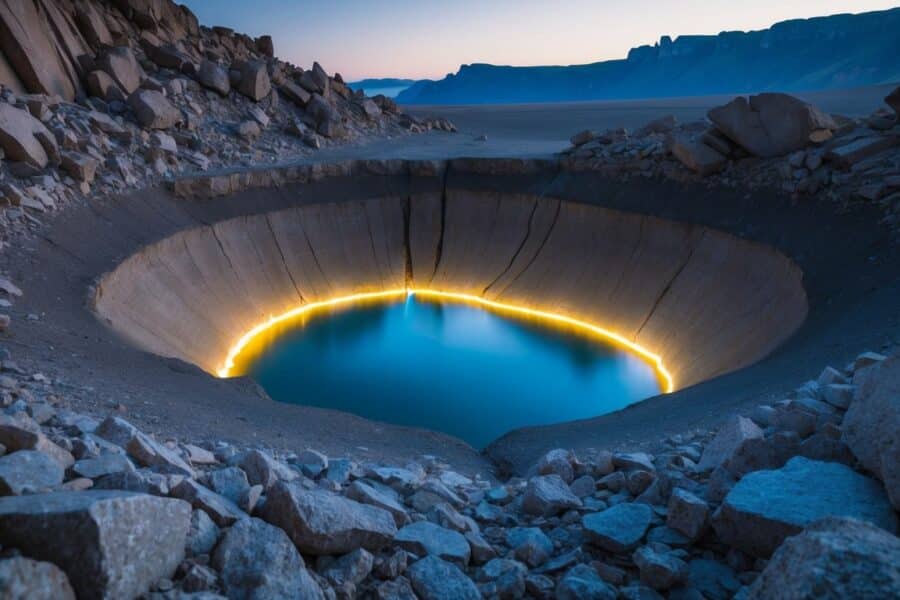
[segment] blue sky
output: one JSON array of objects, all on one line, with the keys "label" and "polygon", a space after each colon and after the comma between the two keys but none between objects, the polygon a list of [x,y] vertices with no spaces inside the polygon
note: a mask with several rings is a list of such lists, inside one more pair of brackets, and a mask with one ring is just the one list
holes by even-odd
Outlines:
[{"label": "blue sky", "polygon": [[661,35],[708,34],[726,30],[758,30],[785,19],[884,9],[898,6],[897,0],[462,0],[236,0],[180,0],[195,12],[203,25],[224,25],[252,35],[272,34],[278,56],[306,68],[316,59],[330,72],[340,72],[348,80],[370,77],[438,78],[456,70],[460,64],[479,62],[512,65],[580,64],[623,57],[630,47],[655,42]]}]

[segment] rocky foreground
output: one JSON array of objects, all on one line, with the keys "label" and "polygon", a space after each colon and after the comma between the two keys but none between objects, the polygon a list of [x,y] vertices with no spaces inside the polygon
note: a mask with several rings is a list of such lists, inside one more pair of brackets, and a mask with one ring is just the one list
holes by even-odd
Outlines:
[{"label": "rocky foreground", "polygon": [[710,110],[706,120],[680,124],[671,116],[655,120],[636,132],[620,129],[597,132],[586,130],[571,137],[572,147],[562,153],[575,169],[600,170],[617,177],[662,177],[678,181],[703,179],[711,186],[777,189],[798,199],[825,197],[843,206],[858,202],[879,203],[885,210],[884,223],[900,231],[900,97],[900,87],[885,99],[886,105],[865,118],[856,119],[830,114],[789,95],[772,93],[736,98],[728,104]]},{"label": "rocky foreground", "polygon": [[67,410],[64,394],[42,375],[23,373],[7,354],[2,362],[0,429],[0,596],[7,598],[377,598],[381,599],[540,598],[566,599],[884,598],[900,596],[900,540],[897,535],[900,504],[900,357],[865,353],[843,369],[828,368],[775,405],[758,406],[751,415],[731,417],[716,433],[692,432],[666,439],[666,450],[655,456],[599,449],[577,456],[564,449],[549,451],[533,468],[530,477],[497,482],[458,473],[433,455],[406,465],[363,464],[305,449],[279,456],[263,448],[238,448],[223,442],[159,439],[138,430],[119,412],[101,421]]}]

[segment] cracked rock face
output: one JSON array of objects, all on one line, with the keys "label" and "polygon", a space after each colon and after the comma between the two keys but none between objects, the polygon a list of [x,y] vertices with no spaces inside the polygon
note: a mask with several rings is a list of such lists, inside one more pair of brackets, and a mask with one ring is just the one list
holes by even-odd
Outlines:
[{"label": "cracked rock face", "polygon": [[184,555],[185,538],[190,524],[190,506],[184,501],[116,491],[85,491],[81,492],[58,492],[36,496],[0,498],[0,544],[19,548],[30,556],[56,564],[66,572],[73,587],[80,598],[116,598],[138,596],[158,580],[172,575]]}]

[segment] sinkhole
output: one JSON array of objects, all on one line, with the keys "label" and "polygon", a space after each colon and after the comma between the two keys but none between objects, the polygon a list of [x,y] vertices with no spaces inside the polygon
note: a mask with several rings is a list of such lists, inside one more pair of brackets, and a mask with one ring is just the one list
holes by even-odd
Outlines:
[{"label": "sinkhole", "polygon": [[253,338],[237,355],[230,374],[245,374],[256,380],[274,400],[345,411],[374,420],[442,431],[480,448],[505,433],[521,427],[557,423],[608,413],[668,389],[669,383],[660,364],[599,333],[588,324],[553,321],[553,317],[485,305],[457,298],[413,291],[327,306],[287,319]]},{"label": "sinkhole", "polygon": [[[776,249],[704,226],[545,196],[449,188],[349,200],[324,196],[314,201],[284,190],[276,198],[288,207],[274,210],[236,198],[232,207],[246,214],[217,216],[141,247],[98,280],[92,300],[95,314],[113,330],[144,351],[189,362],[218,377],[250,376],[275,400],[354,413],[373,420],[447,432],[480,447],[513,428],[595,417],[662,392],[677,391],[751,364],[773,351],[799,327],[809,310],[800,268]],[[214,211],[214,205],[197,205],[191,211]]]}]

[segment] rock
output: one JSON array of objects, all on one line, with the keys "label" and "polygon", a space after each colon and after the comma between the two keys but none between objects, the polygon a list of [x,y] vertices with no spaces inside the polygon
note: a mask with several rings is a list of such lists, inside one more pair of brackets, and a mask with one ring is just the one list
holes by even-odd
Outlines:
[{"label": "rock", "polygon": [[227,531],[212,556],[211,565],[220,572],[224,590],[229,598],[277,599],[290,597],[316,600],[325,598],[321,589],[307,570],[300,554],[283,531],[256,518],[248,518],[238,522]]},{"label": "rock", "polygon": [[570,491],[576,496],[582,499],[593,494],[596,490],[596,481],[591,475],[584,475],[573,481],[570,485]]},{"label": "rock", "polygon": [[397,532],[394,538],[394,543],[401,548],[419,556],[433,555],[464,567],[468,564],[470,557],[470,550],[469,543],[463,535],[455,531],[441,527],[428,521],[419,521],[405,526]]},{"label": "rock", "polygon": [[223,96],[227,96],[230,93],[231,87],[228,73],[226,69],[214,62],[209,60],[203,60],[200,65],[197,78],[201,85],[218,93]]},{"label": "rock", "polygon": [[172,105],[166,97],[159,91],[145,89],[141,89],[129,96],[129,104],[134,111],[138,121],[143,127],[153,129],[168,129],[183,121],[182,113]]},{"label": "rock", "polygon": [[64,572],[52,563],[36,561],[25,557],[14,557],[0,560],[0,597],[9,600],[75,600],[75,594]]},{"label": "rock", "polygon": [[651,472],[655,471],[652,456],[642,452],[635,452],[631,453],[615,453],[612,457],[612,462],[616,468],[628,471],[635,470],[643,470]]},{"label": "rock", "polygon": [[816,520],[830,516],[847,516],[869,521],[891,532],[897,530],[897,518],[879,483],[841,464],[814,461],[801,457],[794,457],[782,469],[758,471],[744,476],[728,494],[713,518],[713,527],[722,541],[754,556],[767,557],[788,537],[799,533],[803,528]]},{"label": "rock", "polygon": [[673,155],[688,168],[704,177],[722,171],[727,163],[727,158],[720,153],[703,142],[677,138],[672,141],[670,148]]},{"label": "rock", "polygon": [[560,580],[555,591],[556,600],[615,600],[617,596],[616,590],[602,579],[593,568],[585,564],[579,564],[568,571]]},{"label": "rock", "polygon": [[636,551],[633,556],[634,563],[639,569],[641,581],[652,588],[660,591],[667,590],[686,579],[688,571],[687,563],[674,556],[656,552],[650,548],[645,546]]},{"label": "rock", "polygon": [[301,86],[292,82],[288,81],[280,85],[279,89],[282,94],[298,106],[305,107],[311,98],[311,94]]},{"label": "rock", "polygon": [[861,463],[883,482],[888,495],[895,509],[900,510],[900,414],[900,352],[881,362],[863,383],[844,417],[842,428],[842,439]]},{"label": "rock", "polygon": [[382,115],[382,111],[374,101],[369,98],[365,98],[360,104],[361,107],[366,116],[370,119],[376,119]]},{"label": "rock", "polygon": [[57,461],[42,452],[31,450],[22,450],[0,457],[0,496],[16,495],[48,489],[63,483],[64,471]]},{"label": "rock", "polygon": [[101,455],[97,458],[81,460],[77,461],[72,467],[72,471],[79,476],[93,479],[97,479],[114,473],[134,471],[134,467],[130,460],[121,454],[115,453],[106,453]]},{"label": "rock", "polygon": [[265,63],[259,62],[245,62],[240,69],[240,79],[237,88],[240,93],[257,102],[268,96],[271,91],[271,83]]},{"label": "rock", "polygon": [[703,471],[711,470],[727,461],[735,451],[745,440],[763,437],[763,431],[750,419],[735,415],[719,428],[715,437],[705,448],[697,468]]},{"label": "rock", "polygon": [[272,58],[274,55],[274,46],[272,37],[269,35],[263,35],[255,39],[255,44],[258,51],[265,56]]},{"label": "rock", "polygon": [[885,99],[886,104],[892,108],[900,119],[900,87],[893,90]]},{"label": "rock", "polygon": [[900,137],[889,135],[880,135],[860,138],[843,145],[830,149],[825,156],[827,160],[844,169],[848,169],[865,159],[891,148],[900,143]]},{"label": "rock", "polygon": [[582,525],[585,531],[585,535],[590,542],[610,552],[626,552],[637,547],[645,534],[651,522],[653,513],[648,505],[640,503],[622,503],[614,506],[603,511],[586,515],[582,519]]},{"label": "rock", "polygon": [[742,584],[731,567],[714,560],[704,559],[694,559],[688,565],[688,584],[703,594],[703,597],[712,600],[731,600]]},{"label": "rock", "polygon": [[361,547],[370,550],[377,550],[391,541],[397,532],[393,516],[385,510],[353,501],[322,490],[305,490],[279,482],[269,489],[266,501],[262,509],[262,516],[266,521],[282,528],[302,552],[313,555],[346,553]]},{"label": "rock", "polygon": [[208,472],[206,481],[208,486],[215,492],[221,495],[235,503],[239,502],[241,498],[247,491],[250,487],[246,474],[238,467],[228,467]]},{"label": "rock", "polygon": [[97,61],[97,66],[111,76],[117,85],[127,94],[132,94],[140,85],[143,72],[130,48],[126,47],[113,47],[106,51]]},{"label": "rock", "polygon": [[257,139],[261,134],[261,130],[257,122],[252,120],[247,120],[238,124],[236,131],[238,137],[251,142]]},{"label": "rock", "polygon": [[533,568],[543,565],[550,557],[554,551],[553,543],[542,530],[536,527],[515,527],[508,530],[506,534],[507,545],[513,550],[515,557]]},{"label": "rock", "polygon": [[844,410],[848,409],[856,390],[856,386],[848,384],[828,384],[823,387],[820,393],[822,400],[833,406]]},{"label": "rock", "polygon": [[699,538],[707,525],[709,513],[709,507],[706,502],[688,491],[679,488],[672,491],[668,505],[667,525],[673,529],[693,540]]},{"label": "rock", "polygon": [[800,534],[787,539],[775,553],[764,570],[750,587],[748,597],[761,599],[792,598],[842,599],[851,598],[882,599],[900,596],[900,539],[868,523],[846,518],[828,518],[812,524]]},{"label": "rock", "polygon": [[339,558],[333,562],[321,573],[329,582],[338,587],[349,583],[355,586],[362,582],[369,574],[372,570],[374,562],[374,558],[372,554],[363,549],[358,549]]},{"label": "rock", "polygon": [[776,93],[764,93],[749,98],[739,97],[726,105],[711,109],[708,113],[709,120],[731,140],[754,155],[762,157],[782,156],[803,148],[810,143],[812,135],[821,130],[834,130],[838,127],[832,118],[815,107],[789,95]]},{"label": "rock", "polygon": [[84,182],[89,184],[93,182],[99,163],[96,159],[80,153],[72,152],[67,152],[62,155],[61,167],[71,176],[77,181]]},{"label": "rock", "polygon": [[60,492],[22,497],[0,498],[0,544],[17,548],[33,558],[54,563],[66,572],[79,598],[104,598],[134,597],[147,592],[152,584],[165,577],[171,577],[184,555],[185,538],[189,527],[191,510],[188,504],[182,501],[126,492],[89,490],[78,492]]},{"label": "rock", "polygon": [[218,541],[219,533],[219,529],[206,512],[195,508],[192,513],[189,532],[187,536],[185,548],[186,553],[189,557],[211,553],[213,549]]},{"label": "rock", "polygon": [[378,585],[375,591],[375,598],[378,600],[419,600],[412,588],[409,580],[404,577],[400,577],[391,581],[386,581]]},{"label": "rock", "polygon": [[264,489],[268,489],[279,480],[291,481],[297,478],[296,473],[267,454],[258,450],[252,450],[241,456],[237,464],[246,474],[250,485],[262,485]]},{"label": "rock", "polygon": [[336,117],[335,112],[331,105],[318,93],[314,93],[311,98],[306,107],[307,114],[318,124],[333,121]]},{"label": "rock", "polygon": [[535,515],[552,516],[569,509],[581,507],[581,500],[571,492],[565,482],[558,474],[534,477],[530,479],[522,498],[522,509],[527,513]]},{"label": "rock", "polygon": [[200,509],[207,513],[218,526],[224,527],[231,526],[234,522],[247,516],[234,502],[210,490],[191,479],[185,479],[171,490],[170,495],[189,502],[194,509]]},{"label": "rock", "polygon": [[215,587],[218,581],[218,575],[215,571],[208,567],[200,564],[193,564],[185,575],[181,582],[182,590],[187,593],[204,592],[211,590]]},{"label": "rock", "polygon": [[104,476],[94,482],[94,487],[98,489],[116,489],[162,496],[167,496],[169,491],[167,476],[144,469],[136,471],[124,471]]},{"label": "rock", "polygon": [[477,564],[482,564],[496,557],[497,553],[491,545],[478,531],[467,531],[464,535],[469,544],[471,552],[471,560]]},{"label": "rock", "polygon": [[89,73],[86,81],[88,90],[91,95],[102,99],[108,102],[125,100],[126,95],[112,77],[104,71],[99,70],[95,70]]},{"label": "rock", "polygon": [[571,146],[577,147],[581,146],[591,141],[595,138],[595,132],[591,130],[583,130],[570,138]]},{"label": "rock", "polygon": [[69,452],[52,442],[42,433],[39,425],[32,419],[23,415],[9,416],[0,414],[0,442],[8,453],[20,450],[36,450],[56,460],[63,469],[70,467],[74,462],[74,458]]},{"label": "rock", "polygon": [[540,458],[536,466],[538,475],[544,475],[555,474],[560,476],[567,484],[571,484],[574,479],[574,469],[573,467],[574,457],[571,451],[560,449],[555,449],[549,451]]},{"label": "rock", "polygon": [[480,600],[482,596],[473,582],[456,566],[435,556],[429,556],[416,562],[407,570],[407,574],[418,597],[422,600]]},{"label": "rock", "polygon": [[387,493],[376,490],[374,487],[360,481],[354,481],[346,490],[347,497],[358,502],[378,507],[387,511],[392,515],[397,526],[401,527],[407,524],[410,520],[409,515],[403,507],[397,500]]},{"label": "rock", "polygon": [[21,110],[9,104],[0,103],[0,147],[8,160],[23,162],[40,169],[46,167],[49,162],[59,160],[59,153],[55,138],[42,123],[25,110]]},{"label": "rock", "polygon": [[526,592],[526,579],[527,571],[526,567],[517,561],[505,559],[493,559],[482,567],[476,574],[476,581],[485,582],[480,588],[483,596],[489,598],[507,599],[522,598]]}]

